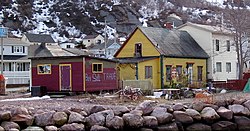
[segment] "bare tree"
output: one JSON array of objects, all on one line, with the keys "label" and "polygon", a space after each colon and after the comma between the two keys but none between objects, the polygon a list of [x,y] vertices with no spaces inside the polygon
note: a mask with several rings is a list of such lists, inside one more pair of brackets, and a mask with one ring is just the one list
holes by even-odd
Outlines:
[{"label": "bare tree", "polygon": [[236,48],[238,65],[239,76],[239,79],[242,79],[243,75],[243,70],[244,64],[248,59],[249,61],[249,54],[248,37],[250,33],[250,11],[246,8],[243,6],[238,6],[232,3],[227,3],[226,7],[223,10],[223,21],[227,28],[230,29],[234,37],[234,44]]}]

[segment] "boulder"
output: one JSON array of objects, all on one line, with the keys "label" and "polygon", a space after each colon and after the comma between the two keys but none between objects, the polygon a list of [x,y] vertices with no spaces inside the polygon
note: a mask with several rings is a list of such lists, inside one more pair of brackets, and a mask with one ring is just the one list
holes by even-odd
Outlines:
[{"label": "boulder", "polygon": [[245,107],[241,105],[237,104],[233,104],[235,105],[229,105],[228,109],[229,107],[229,111],[230,109],[234,114],[235,115],[245,115],[249,116],[250,115],[250,111]]},{"label": "boulder", "polygon": [[237,128],[237,124],[233,123],[229,121],[220,121],[218,122],[217,122],[213,124],[212,125],[212,130],[215,131],[235,131]]},{"label": "boulder", "polygon": [[103,126],[95,125],[91,127],[90,131],[111,131],[109,129]]},{"label": "boulder", "polygon": [[220,118],[220,117],[213,108],[209,107],[205,107],[201,112],[201,116],[203,120],[204,119],[206,122],[211,123],[216,120]]},{"label": "boulder", "polygon": [[167,112],[171,113],[175,112],[174,111],[172,107],[172,105],[166,104],[162,104],[158,105],[158,107],[162,107],[167,109]]},{"label": "boulder", "polygon": [[113,116],[113,117],[108,115],[106,118],[106,126],[111,129],[119,130],[123,130],[122,129],[124,126],[124,122],[122,118],[118,116]]},{"label": "boulder", "polygon": [[210,107],[214,109],[215,110],[217,110],[219,107],[217,105],[211,104],[204,104],[204,107]]},{"label": "boulder", "polygon": [[104,106],[100,105],[97,105],[93,106],[90,110],[90,114],[96,113],[102,111],[106,110],[105,109]]},{"label": "boulder", "polygon": [[175,103],[177,104],[173,105],[173,110],[176,111],[185,111],[185,109],[184,105],[180,103]]},{"label": "boulder", "polygon": [[158,124],[164,124],[172,121],[173,117],[173,115],[169,113],[168,113],[166,108],[158,107],[156,107],[150,115],[153,116],[155,116],[157,118]]},{"label": "boulder", "polygon": [[13,116],[18,114],[29,115],[29,113],[27,109],[28,108],[22,107],[17,107],[19,108],[14,108],[11,112],[12,117]]},{"label": "boulder", "polygon": [[195,120],[201,120],[201,116],[199,112],[193,109],[186,109],[186,111],[185,112]]},{"label": "boulder", "polygon": [[244,102],[243,105],[247,108],[248,108],[249,111],[250,109],[250,100],[248,100]]},{"label": "boulder", "polygon": [[189,124],[193,122],[193,118],[183,111],[174,111],[173,115],[176,121],[179,122],[183,123],[184,124]]},{"label": "boulder", "polygon": [[82,111],[78,114],[80,114],[85,117],[89,116],[88,115],[86,111]]},{"label": "boulder", "polygon": [[1,125],[0,127],[0,131],[4,131],[4,129]]},{"label": "boulder", "polygon": [[46,126],[45,129],[45,131],[58,131],[58,128],[55,126]]},{"label": "boulder", "polygon": [[244,116],[234,116],[234,120],[236,121],[234,121],[238,126],[238,130],[241,131],[249,131],[250,129],[250,119]]},{"label": "boulder", "polygon": [[154,109],[157,103],[156,101],[149,100],[145,100],[145,101],[139,104],[135,109],[136,110],[141,110],[143,113],[143,115],[147,115],[151,113]]},{"label": "boulder", "polygon": [[157,129],[159,131],[179,131],[178,127],[176,123],[168,123],[170,124],[166,124],[158,126]]},{"label": "boulder", "polygon": [[11,122],[12,121],[22,125],[23,126],[31,126],[32,125],[34,121],[34,117],[30,115],[20,114],[18,114],[14,116],[11,118]]},{"label": "boulder", "polygon": [[21,131],[44,131],[43,128],[36,126],[30,126],[25,129]]},{"label": "boulder", "polygon": [[66,124],[61,127],[60,128],[61,131],[85,131],[85,126],[82,124],[76,123],[72,123],[70,124]]},{"label": "boulder", "polygon": [[67,124],[68,116],[65,112],[56,112],[53,116],[53,121],[54,121],[56,125],[61,126],[65,124],[66,122]]},{"label": "boulder", "polygon": [[142,116],[143,115],[143,111],[141,110],[131,110],[129,113]]},{"label": "boulder", "polygon": [[102,126],[105,125],[105,118],[102,114],[98,113],[94,113],[94,114],[89,115],[91,116],[86,117],[86,120],[85,118],[87,126],[92,127],[90,126],[98,125]]},{"label": "boulder", "polygon": [[186,130],[187,131],[212,131],[211,127],[207,125],[200,123],[196,123],[194,124],[193,124],[187,127]]},{"label": "boulder", "polygon": [[17,124],[18,123],[5,121],[1,123],[1,127],[2,127],[7,131],[8,131],[13,128],[16,129],[20,130],[20,126]]},{"label": "boulder", "polygon": [[147,128],[142,128],[138,131],[153,131],[153,129]]},{"label": "boulder", "polygon": [[35,117],[35,124],[39,126],[45,126],[54,125],[55,124],[53,118],[53,114],[56,112],[52,111],[51,112],[47,112],[39,114],[36,114]]},{"label": "boulder", "polygon": [[217,112],[220,116],[220,117],[224,118],[228,120],[231,120],[233,117],[233,112],[230,110],[224,107],[220,107],[217,111]]},{"label": "boulder", "polygon": [[154,128],[158,126],[158,122],[156,117],[152,116],[144,116],[143,119],[143,127],[147,127]]},{"label": "boulder", "polygon": [[9,121],[11,118],[11,112],[9,111],[3,111],[5,112],[0,112],[0,120],[3,121]]},{"label": "boulder", "polygon": [[192,104],[192,107],[193,109],[198,111],[198,112],[202,111],[205,106],[205,103],[198,101],[200,102],[196,102]]},{"label": "boulder", "polygon": [[129,127],[134,128],[138,128],[143,126],[143,120],[142,116],[134,114],[128,113],[123,114],[123,117],[122,117],[124,121],[124,124]]},{"label": "boulder", "polygon": [[128,113],[130,110],[125,106],[115,106],[110,108],[113,110],[114,114],[114,115],[118,116],[122,116],[124,113]]},{"label": "boulder", "polygon": [[242,98],[233,98],[233,104],[239,104],[240,105],[244,103],[245,101],[246,103],[246,99]]},{"label": "boulder", "polygon": [[70,113],[68,123],[81,123],[85,122],[85,117],[80,114],[76,112],[71,112],[71,115]]}]

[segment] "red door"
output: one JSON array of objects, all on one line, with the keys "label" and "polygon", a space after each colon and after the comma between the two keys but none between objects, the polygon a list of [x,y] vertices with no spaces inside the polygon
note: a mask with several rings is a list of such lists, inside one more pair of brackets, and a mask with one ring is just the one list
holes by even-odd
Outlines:
[{"label": "red door", "polygon": [[70,91],[72,90],[72,86],[70,85],[72,85],[71,76],[71,65],[69,64],[61,64],[59,65],[60,69],[60,87],[61,91]]}]

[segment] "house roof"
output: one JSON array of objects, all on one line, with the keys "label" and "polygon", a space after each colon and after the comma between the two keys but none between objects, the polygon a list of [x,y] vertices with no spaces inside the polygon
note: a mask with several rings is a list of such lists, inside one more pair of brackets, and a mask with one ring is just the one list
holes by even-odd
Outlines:
[{"label": "house roof", "polygon": [[93,39],[97,37],[99,35],[97,34],[95,35],[88,35],[83,38],[84,39]]},{"label": "house roof", "polygon": [[119,63],[123,64],[132,63],[136,63],[150,60],[157,58],[158,57],[153,56],[155,57],[145,57],[147,58],[143,57],[131,58],[124,58],[116,59],[120,62]]},{"label": "house roof", "polygon": [[[96,50],[94,49],[104,49],[105,47],[105,43],[99,43],[101,44],[96,44],[92,46],[90,46],[87,48],[91,50],[92,49]],[[108,40],[107,45],[106,43],[106,48],[110,47],[111,45],[115,43],[114,40]]]},{"label": "house roof", "polygon": [[87,51],[89,50],[84,49],[70,48],[63,48],[63,50],[67,51],[76,55],[83,55],[92,56],[93,54],[89,52]]},{"label": "house roof", "polygon": [[42,34],[25,34],[28,40],[31,42],[46,43],[56,43],[52,37],[50,36],[52,35]]},{"label": "house roof", "polygon": [[214,33],[227,34],[231,34],[233,33],[229,30],[223,27],[209,25],[199,24],[188,22],[176,28],[179,29],[180,29],[185,26],[190,26],[204,30]]},{"label": "house roof", "polygon": [[[149,39],[154,46],[157,51],[162,55],[166,56],[167,57],[172,57],[191,58],[207,58],[209,57],[206,52],[202,49],[196,41],[190,36],[188,32],[184,31],[174,30],[168,30],[164,28],[144,27],[138,27],[137,29],[141,30],[144,35]],[[128,39],[119,50],[115,55],[116,57],[118,54],[126,44],[129,39]],[[129,38],[132,37],[135,31],[134,31]]]},{"label": "house roof", "polygon": [[3,44],[6,45],[14,45],[27,46],[30,44],[23,41],[20,40],[22,39],[16,38],[3,38]]}]

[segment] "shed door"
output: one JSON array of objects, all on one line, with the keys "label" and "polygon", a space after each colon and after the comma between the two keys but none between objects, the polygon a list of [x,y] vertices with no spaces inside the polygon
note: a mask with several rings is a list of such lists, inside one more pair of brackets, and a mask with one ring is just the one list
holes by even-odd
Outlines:
[{"label": "shed door", "polygon": [[59,65],[60,67],[60,87],[61,91],[70,91],[72,89],[71,84],[72,86],[71,82],[72,84],[71,79],[71,65],[69,64],[61,64]]}]

